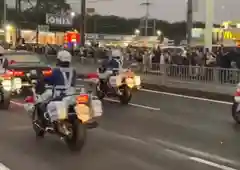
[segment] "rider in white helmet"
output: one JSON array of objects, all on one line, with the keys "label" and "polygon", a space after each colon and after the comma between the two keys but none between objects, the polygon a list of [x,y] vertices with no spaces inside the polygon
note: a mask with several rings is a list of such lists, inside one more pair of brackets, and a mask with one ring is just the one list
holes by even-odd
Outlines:
[{"label": "rider in white helmet", "polygon": [[120,62],[119,57],[123,56],[122,55],[121,51],[120,51],[117,49],[111,49],[113,50],[109,51],[110,52],[107,60],[106,60],[102,63],[102,67],[108,69],[120,69],[120,68],[122,65],[121,60]]},{"label": "rider in white helmet", "polygon": [[[65,95],[70,95],[75,93],[76,79],[76,73],[75,69],[70,66],[72,56],[69,52],[65,50],[62,50],[58,52],[57,57],[57,67],[52,70],[52,75],[44,78],[45,83],[49,85],[54,87],[55,88],[46,89],[41,95],[42,104],[43,103],[53,97],[53,99],[55,99],[62,94]],[[43,115],[40,115],[41,120],[42,120],[40,124],[38,125],[42,127],[42,128],[46,128],[47,127],[47,123]],[[72,104],[72,100],[70,98],[71,96],[67,97],[65,97],[62,99],[68,107],[69,104]],[[43,108],[43,112],[44,114],[46,108],[44,106]],[[54,89],[55,91],[52,90]]]},{"label": "rider in white helmet", "polygon": [[69,52],[65,50],[62,50],[58,52],[57,57],[57,67],[52,70],[52,75],[49,77],[45,78],[45,81],[50,85],[55,86],[55,89],[63,92],[70,91],[75,91],[76,81],[76,70],[70,66],[72,58],[72,56]]}]

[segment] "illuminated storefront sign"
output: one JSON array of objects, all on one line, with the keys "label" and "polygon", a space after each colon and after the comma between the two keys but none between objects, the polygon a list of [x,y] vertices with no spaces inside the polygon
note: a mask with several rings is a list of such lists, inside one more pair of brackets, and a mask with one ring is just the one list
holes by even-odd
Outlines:
[{"label": "illuminated storefront sign", "polygon": [[231,31],[224,31],[223,34],[224,39],[229,40],[240,40],[240,28],[238,32],[233,31],[235,32]]}]

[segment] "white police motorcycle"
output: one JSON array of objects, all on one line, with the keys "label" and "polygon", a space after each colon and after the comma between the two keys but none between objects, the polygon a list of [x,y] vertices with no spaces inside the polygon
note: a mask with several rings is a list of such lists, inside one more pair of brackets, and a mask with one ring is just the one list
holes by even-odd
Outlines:
[{"label": "white police motorcycle", "polygon": [[106,68],[102,67],[97,69],[99,80],[96,86],[96,93],[99,99],[102,99],[106,96],[111,97],[118,97],[120,101],[120,103],[124,104],[128,104],[132,97],[132,91],[130,87],[129,88],[128,77],[125,76],[125,71],[123,71],[122,67],[123,63],[122,54],[120,51],[115,50],[112,54],[112,58],[117,62],[118,62],[118,67],[116,68]]},{"label": "white police motorcycle", "polygon": [[80,93],[68,93],[54,95],[58,93],[55,87],[51,87],[49,94],[53,95],[50,99],[48,93],[44,92],[38,92],[36,80],[39,80],[39,78],[34,80],[35,71],[32,71],[28,76],[31,81],[30,83],[33,94],[32,96],[28,96],[25,100],[24,108],[30,114],[32,121],[33,128],[35,132],[37,137],[43,138],[46,132],[57,135],[64,140],[68,147],[72,150],[77,150],[81,149],[84,145],[86,138],[87,128],[89,127],[93,128],[97,127],[97,119],[102,116],[102,103],[98,98],[93,96],[91,92],[87,92],[83,89]]}]

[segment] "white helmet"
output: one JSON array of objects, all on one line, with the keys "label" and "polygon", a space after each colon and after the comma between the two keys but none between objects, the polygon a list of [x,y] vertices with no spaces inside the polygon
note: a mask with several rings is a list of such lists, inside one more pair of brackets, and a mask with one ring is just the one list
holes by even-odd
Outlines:
[{"label": "white helmet", "polygon": [[63,51],[59,51],[57,55],[57,59],[58,59],[63,62],[71,62],[72,56],[73,55],[69,54],[71,53],[65,50],[61,50]]},{"label": "white helmet", "polygon": [[122,56],[122,52],[118,49],[114,49],[110,52],[112,52],[112,57],[118,57]]},{"label": "white helmet", "polygon": [[0,55],[3,55],[5,53],[5,49],[1,46],[0,47]]}]

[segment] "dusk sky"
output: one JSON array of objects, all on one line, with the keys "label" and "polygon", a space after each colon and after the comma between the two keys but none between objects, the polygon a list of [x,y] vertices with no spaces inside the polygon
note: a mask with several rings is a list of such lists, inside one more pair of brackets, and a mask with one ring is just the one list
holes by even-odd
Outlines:
[{"label": "dusk sky", "polygon": [[[145,12],[145,8],[139,4],[145,1],[143,0],[88,0],[87,6],[90,8],[95,8],[97,13],[104,15],[116,15],[125,17],[130,18],[135,17],[133,18],[138,18],[143,16]],[[176,21],[183,21],[186,17],[186,0],[149,0],[152,2],[152,6],[150,8],[150,16],[159,19],[163,20],[167,20],[171,22]],[[223,21],[230,20],[240,20],[240,0],[215,0],[215,23],[219,23]],[[205,9],[204,11],[205,0],[198,0],[198,8],[199,6],[198,12],[194,13],[194,19],[200,21],[205,21]],[[76,12],[80,12],[80,0],[66,0],[71,4],[74,11]],[[15,0],[7,0],[11,5],[11,1]],[[91,2],[93,1],[99,1],[97,2]]]},{"label": "dusk sky", "polygon": [[[143,0],[111,0],[105,1],[98,0],[99,2],[92,3],[88,3],[88,6],[96,8],[96,12],[103,14],[112,14],[120,16],[129,17],[139,17],[143,16],[145,12],[145,8],[139,4],[145,1]],[[171,21],[175,21],[184,20],[186,17],[186,0],[149,0],[152,4],[150,13],[152,17],[165,20]],[[219,22],[229,20],[240,20],[240,0],[215,0],[216,5],[215,10],[215,22]],[[195,19],[205,21],[205,12],[204,10],[205,0],[198,0],[199,12],[195,13],[194,16]],[[80,5],[75,3],[81,0],[67,0],[74,3],[73,8],[75,11],[79,11]],[[87,0],[90,1],[94,0]],[[77,4],[79,7],[78,9]]]}]

